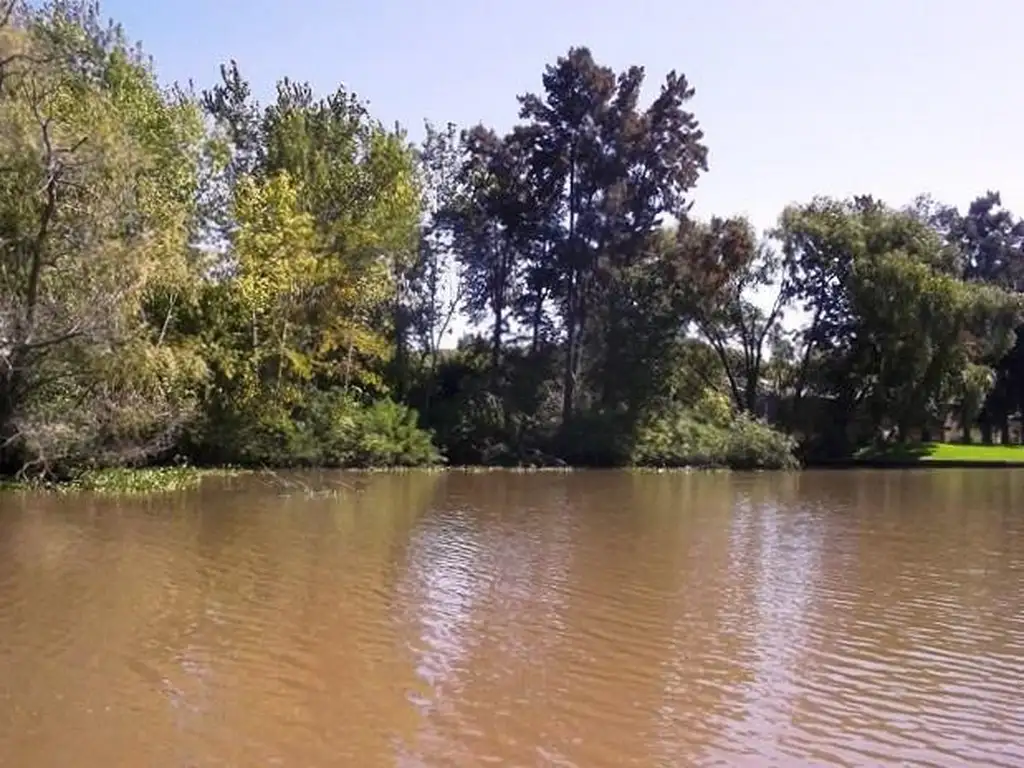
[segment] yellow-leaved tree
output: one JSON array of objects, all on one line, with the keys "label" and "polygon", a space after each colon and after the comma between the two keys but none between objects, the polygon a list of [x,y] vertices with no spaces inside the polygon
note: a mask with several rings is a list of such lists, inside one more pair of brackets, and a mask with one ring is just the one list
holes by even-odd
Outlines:
[{"label": "yellow-leaved tree", "polygon": [[118,28],[101,24],[95,6],[57,1],[37,7],[15,7],[0,31],[0,169],[0,397],[0,465],[23,474],[54,474],[72,465],[138,462],[169,447],[194,405],[195,382],[205,374],[194,348],[169,344],[155,332],[147,312],[154,296],[186,291],[198,274],[187,244],[197,183],[196,168],[202,128],[198,107],[182,93],[162,91],[141,53],[127,46]]},{"label": "yellow-leaved tree", "polygon": [[[315,99],[308,86],[281,81],[275,102],[262,110],[253,101],[235,66],[223,70],[223,83],[203,97],[214,127],[209,164],[214,167],[208,196],[215,210],[206,217],[212,237],[220,247],[220,264],[203,303],[202,331],[215,372],[204,442],[219,461],[231,457],[252,462],[316,461],[325,438],[310,437],[316,429],[343,430],[351,413],[387,397],[386,368],[392,355],[396,264],[411,257],[416,241],[420,202],[411,150],[401,133],[383,130],[355,97],[340,91],[325,99]],[[409,419],[404,411],[398,415],[404,428]]]}]

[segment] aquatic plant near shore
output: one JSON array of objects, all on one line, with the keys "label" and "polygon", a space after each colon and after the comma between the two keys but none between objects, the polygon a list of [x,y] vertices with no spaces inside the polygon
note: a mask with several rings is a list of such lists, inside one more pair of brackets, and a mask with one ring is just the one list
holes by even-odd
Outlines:
[{"label": "aquatic plant near shore", "polygon": [[11,480],[0,483],[0,491],[44,491],[64,494],[82,492],[109,495],[138,495],[184,491],[197,488],[205,478],[216,476],[230,476],[243,471],[231,468],[203,469],[179,466],[175,467],[117,468],[85,470],[61,481],[49,481],[35,480],[23,481]]}]

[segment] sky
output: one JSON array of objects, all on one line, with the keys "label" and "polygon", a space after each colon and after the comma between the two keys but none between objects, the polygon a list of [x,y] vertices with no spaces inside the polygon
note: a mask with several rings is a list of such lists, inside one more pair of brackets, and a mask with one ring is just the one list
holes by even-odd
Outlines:
[{"label": "sky", "polygon": [[636,63],[646,68],[650,94],[670,69],[685,74],[697,92],[690,105],[705,131],[710,167],[692,194],[697,215],[748,215],[759,228],[771,226],[784,205],[822,194],[840,196],[868,193],[898,206],[925,192],[961,207],[988,189],[1001,190],[1004,204],[1024,215],[1024,106],[1018,78],[1024,73],[1024,2],[1017,0],[639,0],[334,0],[106,0],[101,7],[153,56],[164,82],[193,80],[200,89],[217,81],[219,64],[234,57],[263,101],[281,76],[307,81],[324,94],[341,83],[370,102],[371,111],[387,125],[398,121],[419,137],[424,119],[463,126],[483,122],[502,131],[517,121],[516,94],[540,90],[542,69],[574,45],[587,45],[599,62],[619,70]]}]

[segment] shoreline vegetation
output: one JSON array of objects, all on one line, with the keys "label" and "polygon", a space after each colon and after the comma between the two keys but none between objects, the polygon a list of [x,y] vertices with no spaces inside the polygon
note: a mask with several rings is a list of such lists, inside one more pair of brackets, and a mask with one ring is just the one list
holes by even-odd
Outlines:
[{"label": "shoreline vegetation", "polygon": [[231,468],[211,468],[152,466],[154,467],[125,468],[121,467],[82,471],[59,479],[32,478],[28,479],[0,478],[0,492],[50,492],[59,494],[86,493],[123,496],[144,495],[197,489],[205,479],[215,477],[230,477],[248,473],[248,471]]},{"label": "shoreline vegetation", "polygon": [[[122,496],[143,495],[193,490],[210,478],[226,478],[250,475],[262,476],[287,488],[297,487],[312,494],[305,485],[283,478],[273,468],[155,466],[135,468],[113,468],[85,471],[60,480],[28,480],[0,479],[0,493],[17,491],[50,492],[62,494],[87,493]],[[1024,468],[1024,447],[933,443],[898,445],[863,449],[850,459],[815,463],[808,466],[793,464],[766,468],[770,470],[815,469],[973,469]],[[684,465],[629,465],[618,467],[551,465],[544,466],[450,465],[439,464],[414,466],[342,467],[309,466],[295,469],[339,471],[349,474],[397,474],[413,472],[484,474],[494,472],[525,474],[569,473],[615,469],[646,474],[729,471],[738,469],[724,464],[703,463]],[[759,471],[764,467],[740,466],[738,471]]]},{"label": "shoreline vegetation", "polygon": [[[426,122],[418,139],[373,117],[364,99],[342,87],[326,95],[284,76],[263,104],[235,61],[224,64],[214,85],[201,91],[159,82],[148,56],[92,3],[0,0],[0,475],[29,487],[131,492],[192,487],[213,467],[366,469],[440,466],[790,469],[800,466],[1006,464],[1024,402],[1024,224],[989,190],[961,210],[924,195],[898,207],[867,194],[845,199],[820,196],[787,207],[767,232],[732,214],[700,220],[690,214],[713,142],[688,107],[695,90],[680,71],[664,74],[650,103],[640,103],[644,69],[609,70],[586,47],[574,47],[539,72],[536,92],[507,96],[519,120],[509,132]],[[917,453],[900,445],[978,433],[993,459],[941,446]]]}]

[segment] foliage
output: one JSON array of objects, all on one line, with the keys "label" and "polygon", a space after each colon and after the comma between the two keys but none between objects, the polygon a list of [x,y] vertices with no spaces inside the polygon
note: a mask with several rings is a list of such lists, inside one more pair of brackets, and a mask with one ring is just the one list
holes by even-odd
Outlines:
[{"label": "foliage", "polygon": [[596,62],[587,48],[574,48],[544,71],[544,95],[528,94],[520,97],[521,117],[529,121],[515,133],[529,149],[529,162],[538,192],[530,198],[541,202],[539,215],[525,215],[522,220],[539,222],[549,247],[540,251],[553,257],[547,272],[554,280],[554,293],[564,334],[564,357],[562,422],[569,423],[580,404],[580,385],[591,384],[603,409],[611,407],[609,393],[601,392],[607,373],[619,365],[623,344],[608,343],[618,320],[613,300],[621,275],[645,259],[650,239],[657,235],[666,214],[684,215],[687,208],[686,196],[706,166],[707,151],[696,117],[683,107],[695,95],[685,76],[670,71],[651,105],[644,111],[637,106],[645,72],[636,66],[618,74]]},{"label": "foliage", "polygon": [[[794,289],[794,283],[782,269],[781,261],[770,246],[758,243],[754,228],[746,220],[713,218],[708,224],[686,220],[679,228],[674,246],[680,277],[685,280],[685,295],[698,331],[719,358],[736,408],[752,414],[756,412],[761,394],[763,373],[769,344],[777,344],[781,338],[781,321]],[[772,286],[773,280],[780,283],[765,310],[757,304],[757,293]]]},{"label": "foliage", "polygon": [[[863,444],[909,443],[957,423],[967,438],[976,425],[986,442],[1010,442],[1012,421],[1024,408],[1024,224],[990,191],[962,211],[923,197],[900,209],[868,196],[814,199],[787,207],[773,230],[760,234],[741,216],[691,217],[692,192],[707,167],[708,147],[690,104],[695,91],[682,73],[670,72],[643,104],[644,68],[611,69],[577,46],[542,70],[538,91],[518,96],[519,121],[508,131],[427,123],[420,144],[373,118],[366,102],[342,86],[321,97],[308,84],[281,78],[269,103],[259,104],[235,61],[222,67],[220,83],[201,94],[160,85],[148,60],[91,4],[54,0],[40,5],[1,3],[0,26],[0,471],[26,480],[126,484],[98,471],[165,463],[178,454],[197,464],[376,467],[451,464],[789,467],[795,454],[849,457]],[[473,326],[454,350],[445,343],[461,318]]]},{"label": "foliage", "polygon": [[201,471],[188,467],[163,467],[127,470],[115,468],[97,471],[92,469],[75,475],[70,483],[62,485],[62,489],[120,495],[177,491],[198,487],[203,477]]},{"label": "foliage", "polygon": [[[251,100],[249,87],[235,64],[222,70],[222,83],[203,95],[203,104],[214,124],[210,153],[214,157],[227,157],[210,183],[219,191],[209,195],[208,227],[219,232],[230,245],[221,260],[220,271],[240,281],[246,303],[235,309],[248,319],[256,309],[266,311],[275,303],[274,355],[302,379],[313,378],[327,386],[357,387],[382,394],[387,388],[382,374],[391,354],[391,317],[397,267],[408,262],[414,249],[420,203],[413,154],[400,133],[387,131],[370,117],[358,97],[341,89],[324,99],[316,99],[309,86],[284,79],[278,83],[276,102],[262,109]],[[248,265],[260,265],[267,259],[275,260],[274,272],[249,273]],[[253,327],[251,347],[258,347],[264,337]],[[273,383],[288,378],[282,370]],[[266,384],[266,370],[257,377]]]},{"label": "foliage", "polygon": [[[1024,222],[1002,207],[1000,193],[989,191],[972,202],[963,215],[954,208],[923,200],[918,203],[928,220],[957,254],[957,271],[966,280],[994,286],[1020,294],[1024,289]],[[1014,413],[1024,413],[1024,345],[1021,341],[1024,326],[1016,325],[1016,337],[1008,347],[989,348],[984,362],[994,370],[995,378],[985,393],[984,405],[976,417],[980,420],[987,439],[991,441],[991,428],[997,425],[1001,428],[1003,443],[1009,440],[1009,417]],[[983,339],[992,329],[983,326],[974,332]]]},{"label": "foliage", "polygon": [[[454,214],[465,202],[465,189],[461,179],[462,147],[456,125],[449,123],[442,132],[428,121],[425,125],[426,135],[416,155],[424,215],[419,231],[418,246],[413,260],[401,266],[398,271],[395,326],[395,377],[399,394],[405,394],[411,374],[408,355],[414,344],[423,356],[421,362],[430,376],[436,373],[443,343],[450,332],[464,295],[464,282],[457,273],[452,251]],[[429,398],[423,406],[429,408]]]},{"label": "foliage", "polygon": [[167,493],[196,489],[207,477],[237,474],[238,470],[213,470],[182,466],[130,468],[113,468],[79,471],[59,482],[54,482],[37,479],[26,481],[0,484],[0,491],[46,491],[64,494],[73,493],[87,493],[114,496],[148,495],[155,493]]},{"label": "foliage", "polygon": [[119,28],[101,25],[96,7],[56,2],[16,13],[0,33],[0,58],[4,63],[0,104],[0,344],[0,465],[23,474],[46,473],[87,461],[100,464],[141,461],[168,448],[195,405],[194,384],[204,370],[192,347],[169,344],[147,321],[146,312],[155,297],[180,291],[195,275],[188,244],[197,179],[193,171],[201,130],[197,111],[182,92],[163,92],[143,57],[127,46]]},{"label": "foliage", "polygon": [[438,463],[441,457],[431,441],[431,435],[418,427],[416,414],[407,407],[388,399],[379,400],[367,406],[361,405],[338,391],[323,394],[314,398],[303,424],[308,424],[319,452],[315,463],[328,466],[365,467],[423,466]]},{"label": "foliage", "polygon": [[650,419],[640,428],[631,458],[632,463],[639,466],[674,467],[698,466],[727,467],[738,469],[787,469],[796,467],[794,455],[795,445],[794,440],[743,413],[725,424],[704,420],[699,414],[687,409],[680,409],[673,412],[659,415]]},{"label": "foliage", "polygon": [[405,406],[385,398],[365,405],[340,389],[325,391],[309,391],[295,398],[296,404],[288,408],[281,400],[253,401],[246,410],[236,409],[216,417],[211,428],[217,443],[207,434],[196,435],[197,445],[194,451],[207,463],[235,463],[245,466],[315,466],[348,467],[421,466],[439,463],[442,457],[432,442],[430,433],[418,427],[416,413]]},{"label": "foliage", "polygon": [[831,398],[835,404],[829,413],[840,420],[838,439],[848,439],[852,430],[855,442],[872,439],[870,432],[894,427],[900,440],[908,439],[911,428],[928,429],[932,423],[943,423],[952,408],[969,414],[963,399],[976,396],[976,388],[963,388],[965,370],[1001,356],[1010,346],[1021,305],[1018,297],[995,285],[966,281],[957,274],[958,252],[919,212],[894,210],[869,197],[839,202],[822,198],[802,207],[792,207],[782,214],[778,235],[782,243],[787,275],[795,302],[812,318],[802,332],[795,388],[798,401],[806,395]]},{"label": "foliage", "polygon": [[[517,351],[504,357],[499,371],[488,370],[491,349],[485,340],[475,339],[466,341],[438,367],[436,376],[428,378],[423,385],[431,389],[434,404],[424,414],[424,421],[435,431],[449,461],[453,465],[485,464],[542,466],[564,463],[564,457],[558,456],[553,444],[559,433],[560,397],[551,380],[557,376],[557,360],[549,350]],[[423,397],[422,389],[411,392],[412,398]],[[495,381],[501,388],[501,395],[495,392]]]}]

